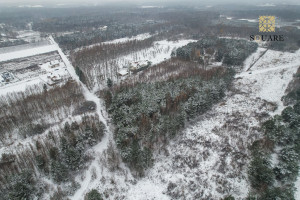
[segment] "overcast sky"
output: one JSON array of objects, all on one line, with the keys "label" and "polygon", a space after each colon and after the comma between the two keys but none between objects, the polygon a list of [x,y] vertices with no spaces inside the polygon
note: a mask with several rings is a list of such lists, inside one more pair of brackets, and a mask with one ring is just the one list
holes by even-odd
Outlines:
[{"label": "overcast sky", "polygon": [[[0,0],[0,4],[21,5],[45,5],[43,6],[60,4],[72,5],[76,4],[85,5],[97,5],[110,4],[115,3],[113,4],[124,3],[129,2],[137,4],[148,4],[146,5],[155,4],[164,4],[173,3],[177,4],[177,3],[181,4],[186,2],[187,0],[133,0]],[[266,0],[268,1],[260,0],[243,1],[239,0],[189,0],[187,1],[192,2],[196,4],[208,4],[206,5],[224,4],[229,3],[248,4],[260,5],[265,4],[284,4],[282,3],[291,4],[300,4],[300,0]]]}]

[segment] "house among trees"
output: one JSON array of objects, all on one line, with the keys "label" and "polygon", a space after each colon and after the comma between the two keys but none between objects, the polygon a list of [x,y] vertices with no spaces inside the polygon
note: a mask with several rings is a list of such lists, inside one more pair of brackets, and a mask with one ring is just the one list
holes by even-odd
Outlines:
[{"label": "house among trees", "polygon": [[105,31],[107,30],[107,26],[103,26],[98,28],[100,29],[98,30]]},{"label": "house among trees", "polygon": [[128,70],[126,69],[122,69],[116,73],[118,74],[116,75],[120,76],[124,76],[128,75]]},{"label": "house among trees", "polygon": [[133,62],[129,64],[129,70],[134,73],[136,73],[143,70],[147,68],[151,65],[151,62],[147,60],[143,61],[139,61]]}]

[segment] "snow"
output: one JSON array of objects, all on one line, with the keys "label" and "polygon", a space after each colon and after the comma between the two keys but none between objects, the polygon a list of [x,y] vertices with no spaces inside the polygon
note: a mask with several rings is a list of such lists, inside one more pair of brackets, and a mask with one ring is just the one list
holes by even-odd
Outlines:
[{"label": "snow", "polygon": [[103,42],[103,44],[110,44],[123,43],[134,40],[144,40],[151,37],[152,35],[149,33],[143,33],[145,34],[140,34],[136,36],[130,37],[121,38],[109,41]]},{"label": "snow", "polygon": [[151,181],[145,178],[141,180],[128,191],[127,195],[127,199],[132,200],[143,200],[148,199],[155,200],[153,199],[162,200],[168,200],[171,198],[163,193],[163,186],[158,183],[154,183]]},{"label": "snow", "polygon": [[266,4],[258,5],[260,7],[272,7],[277,6],[275,4],[267,3]]},{"label": "snow", "polygon": [[138,40],[144,40],[154,35],[152,35],[149,33],[142,33],[144,34],[135,35],[137,36],[127,37],[121,38],[113,40],[103,42],[90,45],[78,48],[74,50],[76,52],[84,48],[91,48],[95,46],[98,46],[102,44],[111,44],[124,43],[129,41]]},{"label": "snow", "polygon": [[33,85],[42,85],[41,80],[39,77],[34,78],[29,80],[20,81],[15,83],[12,83],[8,85],[0,87],[0,96],[2,95],[6,95],[7,93],[16,92],[23,92],[29,87]]},{"label": "snow", "polygon": [[23,58],[31,56],[45,53],[54,51],[58,50],[56,48],[56,46],[52,45],[46,45],[48,46],[44,46],[27,49],[18,51],[16,51],[5,53],[0,54],[0,62],[5,61],[6,61],[18,58]]},{"label": "snow", "polygon": [[[295,200],[300,200],[300,176],[298,176],[298,178],[296,182],[295,183],[296,190],[295,195]],[[299,164],[300,166],[300,163]]]},{"label": "snow", "polygon": [[118,73],[122,76],[124,76],[128,74],[128,73],[127,69],[121,69]]},{"label": "snow", "polygon": [[258,20],[256,19],[239,19],[239,20],[251,22],[258,22]]},{"label": "snow", "polygon": [[[282,52],[269,50],[251,69],[251,70],[247,72],[243,72],[236,77],[247,77],[248,81],[253,81],[258,79],[262,81],[260,85],[254,84],[252,86],[252,90],[258,90],[256,96],[271,102],[275,102],[280,108],[273,114],[280,114],[281,110],[284,108],[283,103],[280,99],[285,94],[285,89],[288,85],[286,74],[289,77],[293,75],[296,71],[300,65],[300,61],[299,58],[300,54],[300,50],[294,53]],[[265,85],[269,85],[271,87],[266,88]]]}]

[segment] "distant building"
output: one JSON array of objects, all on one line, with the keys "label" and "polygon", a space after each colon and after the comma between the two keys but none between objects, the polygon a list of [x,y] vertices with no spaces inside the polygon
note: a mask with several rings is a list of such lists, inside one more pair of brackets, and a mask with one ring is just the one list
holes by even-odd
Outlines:
[{"label": "distant building", "polygon": [[50,68],[54,68],[59,66],[60,65],[60,61],[58,60],[53,60],[55,61],[50,61]]},{"label": "distant building", "polygon": [[6,83],[8,83],[12,81],[13,79],[14,81],[14,77],[12,73],[8,72],[3,72],[1,75],[1,82]]},{"label": "distant building", "polygon": [[48,79],[47,84],[51,86],[52,86],[62,81],[63,80],[60,74],[56,72],[54,72],[50,73],[47,77]]},{"label": "distant building", "polygon": [[151,62],[147,60],[143,61],[139,61],[133,62],[129,64],[129,70],[133,72],[134,73],[141,71],[147,68],[151,65]]},{"label": "distant building", "polygon": [[98,30],[105,31],[107,30],[107,26],[103,26],[98,28],[100,29]]},{"label": "distant building", "polygon": [[124,76],[128,75],[128,70],[126,69],[122,69],[116,73],[120,76]]}]

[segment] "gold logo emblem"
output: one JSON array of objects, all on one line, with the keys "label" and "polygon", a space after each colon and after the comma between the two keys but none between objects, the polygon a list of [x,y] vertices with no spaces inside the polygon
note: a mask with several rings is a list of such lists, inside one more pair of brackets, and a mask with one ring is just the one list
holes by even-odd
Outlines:
[{"label": "gold logo emblem", "polygon": [[259,19],[259,31],[262,32],[275,32],[275,16],[260,16]]}]

